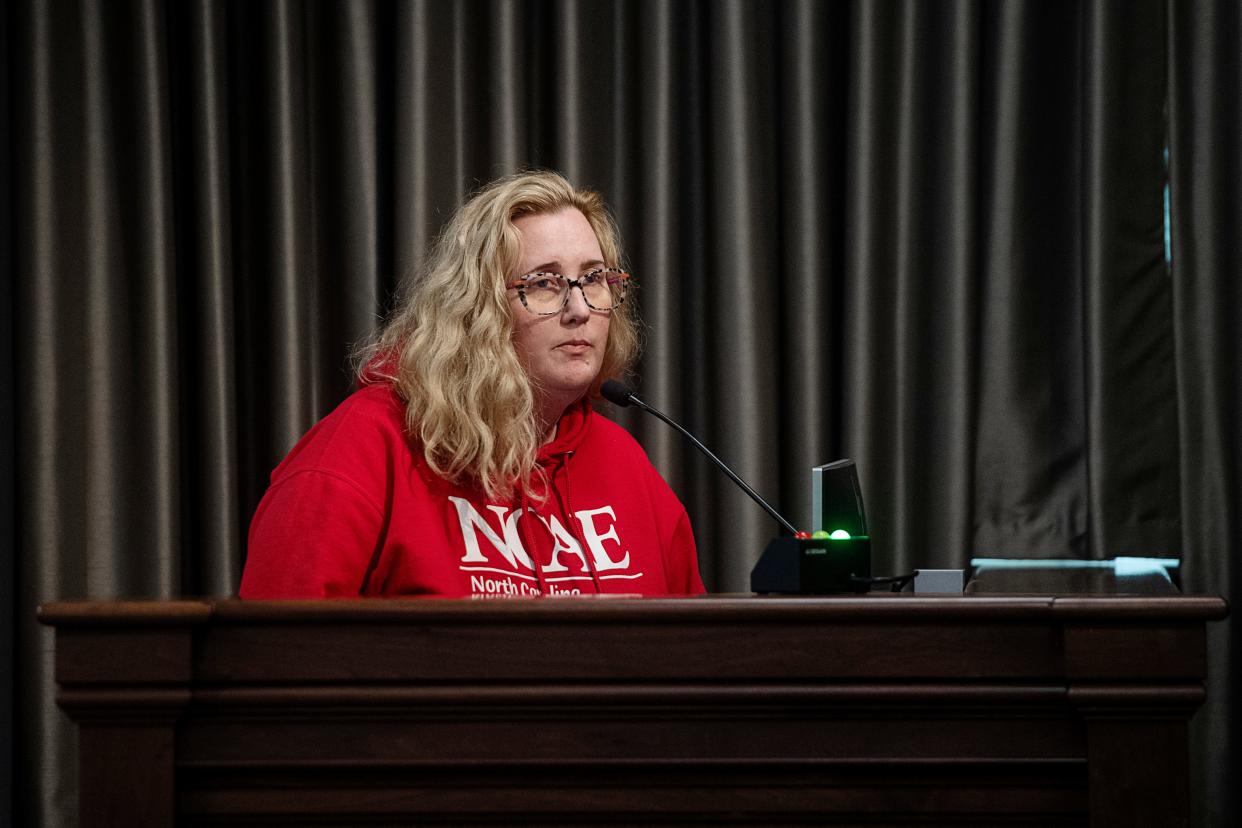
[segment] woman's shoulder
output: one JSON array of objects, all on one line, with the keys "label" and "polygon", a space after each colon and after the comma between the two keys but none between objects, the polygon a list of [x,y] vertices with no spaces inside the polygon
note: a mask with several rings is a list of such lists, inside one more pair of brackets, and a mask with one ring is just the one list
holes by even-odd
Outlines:
[{"label": "woman's shoulder", "polygon": [[587,442],[591,449],[581,458],[587,461],[587,467],[595,470],[596,477],[616,482],[623,481],[635,492],[642,491],[651,504],[675,521],[684,513],[684,507],[636,438],[622,426],[596,411]]},{"label": "woman's shoulder", "polygon": [[342,417],[374,420],[386,424],[396,424],[404,428],[406,406],[390,382],[376,382],[364,384],[344,399],[333,413],[339,412]]},{"label": "woman's shoulder", "polygon": [[405,450],[405,406],[389,384],[372,384],[363,386],[351,394],[332,411],[315,424],[298,442],[273,474],[273,479],[298,471],[330,471],[344,465],[352,469],[373,460],[377,461],[397,450]]},{"label": "woman's shoulder", "polygon": [[631,432],[621,425],[596,410],[592,418],[590,430],[584,447],[591,449],[586,453],[593,461],[604,463],[616,470],[624,468],[636,471],[641,470],[645,476],[661,478],[646,451]]},{"label": "woman's shoulder", "polygon": [[315,426],[312,431],[319,429],[327,432],[324,436],[338,439],[351,436],[363,439],[385,436],[394,431],[400,434],[405,432],[405,405],[389,383],[367,384],[353,392]]},{"label": "woman's shoulder", "polygon": [[588,439],[607,446],[611,449],[634,453],[646,459],[645,451],[634,436],[625,428],[596,409],[591,419],[590,430]]}]

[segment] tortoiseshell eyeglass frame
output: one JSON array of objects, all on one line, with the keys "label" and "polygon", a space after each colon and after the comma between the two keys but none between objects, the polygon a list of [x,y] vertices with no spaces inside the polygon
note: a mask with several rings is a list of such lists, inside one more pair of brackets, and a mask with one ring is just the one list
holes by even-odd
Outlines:
[{"label": "tortoiseshell eyeglass frame", "polygon": [[[576,286],[582,293],[584,301],[590,309],[602,312],[610,312],[624,303],[628,288],[632,281],[631,273],[615,268],[599,268],[588,272],[575,280],[555,272],[536,272],[517,277],[506,284],[506,289],[516,289],[523,307],[532,314],[542,316],[549,316],[561,313],[568,303],[571,290]],[[531,308],[527,301],[526,290],[529,281],[536,277],[552,277],[562,280],[566,286],[560,306],[556,310],[546,311],[537,311]],[[608,308],[601,308],[594,305],[587,299],[582,283],[597,274],[606,274],[605,280],[609,286],[621,285],[620,294],[615,304]]]}]

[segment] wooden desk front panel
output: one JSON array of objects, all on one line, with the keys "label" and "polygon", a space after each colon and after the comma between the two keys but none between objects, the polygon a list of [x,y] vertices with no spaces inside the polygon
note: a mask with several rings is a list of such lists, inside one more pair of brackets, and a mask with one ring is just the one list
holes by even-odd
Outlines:
[{"label": "wooden desk front panel", "polygon": [[[1114,600],[1058,607],[1055,599],[868,597],[813,599],[717,598],[641,601],[202,603],[160,619],[158,605],[116,606],[111,614],[71,604],[45,608],[44,619],[57,625],[63,705],[82,723],[84,751],[92,734],[112,734],[83,758],[83,778],[95,774],[94,797],[123,786],[100,754],[164,727],[170,741],[168,802],[143,805],[142,814],[174,813],[181,824],[511,824],[515,823],[788,824],[1108,824],[1109,814],[1155,826],[1185,821],[1185,723],[1202,698],[1204,620],[1224,611],[1216,599],[1162,598],[1143,609]],[[1103,778],[1092,779],[1092,763],[1115,777],[1141,776],[1143,788],[1121,802]],[[1157,745],[1164,755],[1144,759],[1155,771],[1136,774],[1132,753]],[[145,730],[121,732],[144,715],[144,705],[163,711]],[[135,641],[146,641],[153,658],[134,664]]]}]

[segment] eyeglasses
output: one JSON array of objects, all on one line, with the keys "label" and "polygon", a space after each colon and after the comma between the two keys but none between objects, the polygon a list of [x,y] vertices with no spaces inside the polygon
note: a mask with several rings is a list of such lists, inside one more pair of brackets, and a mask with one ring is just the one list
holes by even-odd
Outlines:
[{"label": "eyeglasses", "polygon": [[597,311],[612,311],[624,302],[628,285],[632,281],[629,273],[613,268],[601,268],[589,272],[576,279],[570,279],[557,273],[547,272],[538,272],[519,277],[506,284],[506,289],[516,289],[523,306],[534,315],[553,315],[561,312],[567,304],[571,288],[578,287],[588,307]]}]

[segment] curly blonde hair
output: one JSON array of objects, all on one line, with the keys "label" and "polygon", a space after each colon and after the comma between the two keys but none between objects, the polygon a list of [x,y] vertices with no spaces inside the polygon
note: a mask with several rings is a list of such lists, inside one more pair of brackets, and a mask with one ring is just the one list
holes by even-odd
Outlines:
[{"label": "curly blonde hair", "polygon": [[[388,380],[405,404],[407,431],[420,442],[428,465],[446,480],[479,487],[493,500],[511,496],[516,485],[529,490],[542,437],[536,426],[534,389],[512,345],[513,323],[505,283],[521,262],[521,235],[512,222],[521,216],[552,213],[571,208],[579,210],[594,230],[607,266],[622,267],[618,233],[599,193],[573,187],[562,175],[549,171],[531,171],[499,179],[478,190],[457,211],[434,242],[426,262],[375,339],[356,353],[359,376],[367,382]],[[639,326],[630,300],[613,310],[600,373],[588,393],[596,395],[603,380],[621,375],[639,349]]]}]

